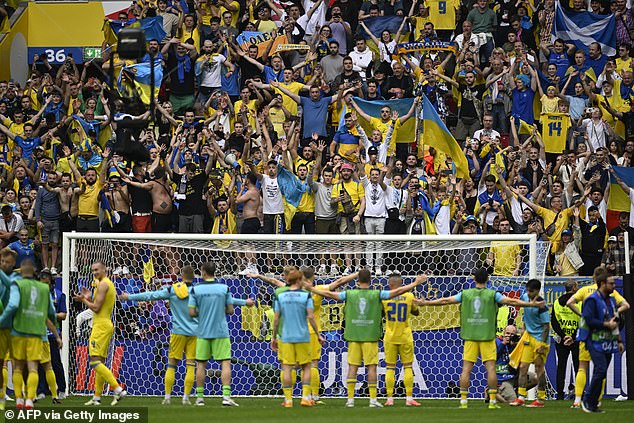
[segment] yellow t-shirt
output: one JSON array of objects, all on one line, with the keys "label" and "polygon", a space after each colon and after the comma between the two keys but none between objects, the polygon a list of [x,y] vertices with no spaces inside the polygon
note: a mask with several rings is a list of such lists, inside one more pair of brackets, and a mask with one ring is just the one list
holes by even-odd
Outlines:
[{"label": "yellow t-shirt", "polygon": [[272,20],[264,21],[265,20],[261,21],[260,22],[257,28],[257,31],[266,33],[270,32],[277,31],[278,28],[276,24]]},{"label": "yellow t-shirt", "polygon": [[186,29],[184,25],[182,27],[182,35],[180,38],[181,42],[186,42],[189,38],[193,39],[194,43],[194,45],[196,48],[197,53],[200,54],[200,34],[198,29],[196,26],[191,32]]},{"label": "yellow t-shirt", "polygon": [[[349,195],[351,200],[354,207],[354,211],[357,212],[359,211],[360,203],[360,199],[365,197],[365,190],[362,184],[354,180],[350,180],[346,183],[340,182],[333,186],[331,194],[331,198],[337,198],[344,189]],[[342,202],[339,202],[338,207],[338,212],[344,213],[344,210]]]},{"label": "yellow t-shirt", "polygon": [[[568,226],[569,220],[572,215],[572,208],[563,209],[557,217],[557,212],[539,206],[536,213],[544,219],[544,229],[548,228],[555,221],[555,229],[553,233],[549,238],[552,244],[551,251],[558,251],[561,240],[561,234]],[[586,211],[582,210],[582,217]]]},{"label": "yellow t-shirt", "polygon": [[[93,329],[100,323],[105,323],[112,324],[112,320],[111,318],[115,303],[116,297],[116,289],[113,282],[107,277],[105,277],[101,280],[104,281],[108,284],[108,289],[106,293],[104,301],[99,311],[94,314],[93,321]],[[93,295],[93,301],[96,296],[97,291],[97,287],[100,281],[94,280],[95,289]]]},{"label": "yellow t-shirt", "polygon": [[282,108],[269,107],[269,119],[276,133],[277,133],[278,137],[284,135],[283,123],[286,121],[286,116]]},{"label": "yellow t-shirt", "polygon": [[[274,93],[282,95],[282,101],[283,105],[291,114],[291,116],[296,116],[298,111],[298,104],[289,96],[285,94],[280,90],[278,88],[274,88]],[[298,95],[302,88],[303,88],[304,84],[297,82],[292,82],[288,84],[280,83],[280,84],[293,93]]]},{"label": "yellow t-shirt", "polygon": [[[313,311],[318,330],[321,331],[321,310],[323,299],[323,297],[317,294],[313,293],[312,295],[313,305]],[[318,285],[314,288],[318,290],[329,291],[329,285]],[[315,333],[312,327],[309,322],[309,333]]]},{"label": "yellow t-shirt", "polygon": [[515,243],[502,241],[495,241],[491,243],[491,251],[495,254],[494,275],[512,276],[517,266],[517,257],[521,250],[521,247]]},{"label": "yellow t-shirt", "polygon": [[[95,216],[95,217],[99,215],[99,192],[103,187],[103,183],[99,179],[92,185],[86,184],[86,189],[84,193],[79,196],[78,207],[78,214],[81,216]],[[86,182],[83,178],[81,182]]]},{"label": "yellow t-shirt", "polygon": [[[307,191],[303,193],[299,203],[296,211],[299,213],[314,213],[315,209],[315,202],[314,195],[311,191],[307,190]],[[310,178],[310,174],[307,174],[306,182]]]},{"label": "yellow t-shirt", "polygon": [[384,342],[394,344],[405,344],[413,342],[413,335],[409,320],[412,311],[417,308],[413,303],[414,296],[410,291],[391,299],[382,301],[383,308],[385,316],[385,331]]},{"label": "yellow t-shirt", "polygon": [[541,106],[541,113],[556,113],[558,112],[558,108],[559,98],[557,97],[550,98],[545,94],[540,98]]},{"label": "yellow t-shirt", "polygon": [[[249,113],[248,117],[248,121],[254,131],[256,127],[255,117],[257,113],[256,100],[249,100],[246,104],[247,109]],[[241,111],[242,105],[244,102],[241,100],[237,100],[234,105],[234,121],[242,122],[238,115]]]},{"label": "yellow t-shirt", "polygon": [[629,59],[625,61],[617,57],[616,62],[616,72],[620,74],[625,70],[626,71],[632,71],[634,67],[634,60],[633,58],[629,58]]},{"label": "yellow t-shirt", "polygon": [[237,25],[240,13],[240,6],[238,2],[237,1],[233,1],[229,4],[238,8],[234,11],[232,11],[228,10],[225,6],[220,7],[220,13],[221,19],[223,14],[227,11],[229,11],[232,15],[232,19],[231,26],[237,28]]}]

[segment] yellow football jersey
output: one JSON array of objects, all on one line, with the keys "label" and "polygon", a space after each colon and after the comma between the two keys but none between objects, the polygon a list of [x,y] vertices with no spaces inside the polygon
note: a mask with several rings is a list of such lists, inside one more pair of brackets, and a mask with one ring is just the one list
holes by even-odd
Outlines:
[{"label": "yellow football jersey", "polygon": [[459,6],[459,0],[426,0],[426,4],[429,9],[429,21],[433,23],[436,30],[453,30],[456,26],[456,10]]},{"label": "yellow football jersey", "polygon": [[556,113],[543,113],[540,118],[540,122],[542,125],[542,138],[544,142],[545,152],[559,154],[566,149],[566,144],[568,131],[571,126],[570,116],[568,114]]},{"label": "yellow football jersey", "polygon": [[[579,289],[573,296],[578,302],[582,302],[597,290],[597,284],[591,284],[593,285],[586,286]],[[617,305],[622,303],[625,300],[623,296],[615,290],[611,295],[615,300]]]},{"label": "yellow football jersey", "polygon": [[[111,322],[111,317],[114,307],[116,299],[116,289],[113,282],[107,277],[103,277],[105,278],[101,281],[105,281],[108,285],[108,290],[106,293],[104,301],[99,311],[100,312],[95,313],[93,320],[94,323],[92,327],[100,321],[104,321]],[[93,302],[95,298],[97,293],[97,288],[100,281],[95,281],[95,289],[93,295]]]},{"label": "yellow football jersey", "polygon": [[[320,320],[321,316],[321,308],[323,300],[323,297],[314,293],[312,295],[313,303],[313,307],[314,317],[317,324],[318,330],[321,330]],[[314,288],[318,290],[329,291],[329,285],[318,285]],[[312,327],[309,322],[309,331],[311,334],[315,332]]]},{"label": "yellow football jersey", "polygon": [[391,299],[382,301],[386,321],[385,326],[385,331],[384,342],[396,344],[401,344],[413,342],[412,330],[409,321],[412,310],[416,310],[416,307],[413,303],[414,296],[410,291],[400,296],[395,297]]}]

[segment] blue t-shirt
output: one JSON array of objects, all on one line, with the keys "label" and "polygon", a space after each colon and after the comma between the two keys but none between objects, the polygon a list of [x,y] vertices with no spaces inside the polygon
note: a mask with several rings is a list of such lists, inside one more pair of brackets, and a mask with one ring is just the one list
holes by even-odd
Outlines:
[{"label": "blue t-shirt", "polygon": [[504,344],[500,338],[496,338],[496,348],[497,352],[496,365],[496,371],[498,383],[509,380],[514,378],[515,372],[510,365],[510,354],[513,350],[510,345]]},{"label": "blue t-shirt", "polygon": [[566,95],[566,99],[567,99],[570,105],[569,110],[571,118],[576,120],[582,117],[585,109],[589,103],[589,98],[585,95],[578,96]]},{"label": "blue t-shirt", "polygon": [[[545,325],[550,323],[550,314],[546,306],[542,309],[535,307],[526,307],[523,311],[523,321],[527,332],[535,338],[541,341]],[[530,301],[530,300],[526,292],[519,298],[524,301]],[[546,343],[550,343],[550,338],[549,336]]]},{"label": "blue t-shirt", "polygon": [[608,58],[605,54],[601,54],[601,56],[597,59],[593,59],[586,55],[585,65],[590,68],[592,68],[595,75],[597,76],[601,74],[607,62]]},{"label": "blue t-shirt", "polygon": [[309,97],[300,97],[300,101],[303,111],[303,124],[304,122],[303,135],[304,138],[310,138],[314,131],[323,137],[327,136],[327,129],[326,127],[328,119],[328,109],[331,102],[331,97],[323,97],[316,101],[311,100]]},{"label": "blue t-shirt", "polygon": [[297,289],[298,290],[288,290],[278,294],[274,304],[274,311],[280,313],[284,323],[282,326],[281,337],[282,342],[287,343],[305,343],[310,341],[310,335],[307,320],[307,309],[314,310],[314,304],[309,292]]},{"label": "blue t-shirt", "polygon": [[533,103],[535,92],[529,88],[525,89],[527,90],[521,91],[515,88],[512,92],[512,106],[511,113],[516,119],[520,119],[531,125],[534,124]]},{"label": "blue t-shirt", "polygon": [[[67,309],[66,298],[65,294],[60,290],[54,287],[51,291],[51,296],[56,313],[67,313]],[[48,341],[47,337],[53,335],[51,331],[49,330],[47,325],[47,332],[46,341]],[[61,325],[61,321],[58,321],[58,326]]]},{"label": "blue t-shirt", "polygon": [[560,54],[551,51],[548,60],[548,64],[555,64],[557,67],[557,75],[563,80],[565,77],[567,71],[571,64],[570,59],[566,51],[565,51]]},{"label": "blue t-shirt", "polygon": [[26,245],[19,241],[12,242],[14,243],[9,244],[9,248],[17,253],[16,262],[16,267],[20,267],[21,263],[24,259],[30,259],[34,260],[35,256],[35,253],[33,240],[28,240]]},{"label": "blue t-shirt", "polygon": [[34,149],[42,144],[40,137],[30,138],[25,139],[20,136],[15,136],[14,141],[22,150],[22,156],[29,165],[31,164],[32,160],[32,154]]},{"label": "blue t-shirt", "polygon": [[188,304],[189,308],[198,308],[198,320],[197,337],[205,339],[229,338],[229,330],[225,311],[227,305],[245,305],[247,301],[239,299],[234,299],[229,291],[227,285],[219,283],[214,280],[204,281],[190,289],[189,302]]},{"label": "blue t-shirt", "polygon": [[277,72],[276,73],[272,67],[265,65],[263,70],[264,80],[264,84],[268,84],[272,81],[283,81],[283,74],[284,68]]},{"label": "blue t-shirt", "polygon": [[[13,272],[8,276],[4,271],[0,270],[0,301],[2,302],[3,308],[6,308],[9,302],[10,293],[11,285],[21,276],[17,273]],[[13,322],[9,321],[4,324],[0,324],[0,328],[3,329],[11,328],[12,323]]]},{"label": "blue t-shirt", "polygon": [[[171,333],[186,336],[197,336],[198,319],[190,317],[189,312],[189,299],[193,288],[189,287],[190,296],[182,299],[178,297],[171,286],[155,291],[150,291],[139,293],[129,295],[128,299],[134,301],[149,301],[166,300],[170,302],[170,310],[172,319],[172,328]],[[224,315],[224,305],[223,307],[223,313]],[[223,315],[223,321],[225,319]]]}]

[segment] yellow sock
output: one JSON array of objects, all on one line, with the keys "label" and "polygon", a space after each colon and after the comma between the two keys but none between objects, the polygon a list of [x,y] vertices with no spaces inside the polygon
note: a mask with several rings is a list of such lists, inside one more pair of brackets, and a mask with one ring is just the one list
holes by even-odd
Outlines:
[{"label": "yellow sock", "polygon": [[5,398],[6,394],[6,389],[9,378],[8,371],[7,367],[3,367],[2,372],[3,378],[3,382],[2,387],[0,391],[0,398]]},{"label": "yellow sock", "polygon": [[497,389],[489,389],[489,399],[490,403],[496,403],[497,399]]},{"label": "yellow sock", "polygon": [[393,396],[395,384],[395,368],[391,367],[387,367],[385,375],[386,393],[387,398],[392,398]]},{"label": "yellow sock", "polygon": [[96,373],[95,374],[95,392],[94,396],[99,398],[102,394],[104,389],[104,380],[100,374]]},{"label": "yellow sock", "polygon": [[311,391],[311,386],[309,385],[304,385],[303,383],[302,388],[302,395],[303,399],[310,399]]},{"label": "yellow sock", "polygon": [[537,398],[542,401],[545,400],[546,396],[546,391],[544,390],[538,390],[538,393]]},{"label": "yellow sock", "polygon": [[353,399],[354,397],[356,381],[356,379],[347,379],[347,395],[348,399]]},{"label": "yellow sock", "polygon": [[311,367],[311,382],[310,386],[311,388],[311,392],[314,398],[315,398],[319,397],[320,383],[320,378],[319,369],[316,367]]},{"label": "yellow sock", "polygon": [[195,379],[195,371],[196,367],[195,363],[191,363],[186,365],[186,372],[184,382],[184,394],[188,396],[191,394],[194,385]]},{"label": "yellow sock", "polygon": [[284,385],[284,370],[280,370],[280,381],[282,385],[283,387]]},{"label": "yellow sock", "polygon": [[24,381],[22,371],[19,369],[13,369],[13,377],[12,375],[14,393],[17,400],[18,399],[22,399],[23,397],[23,391]]},{"label": "yellow sock", "polygon": [[576,375],[575,380],[575,396],[578,397],[582,397],[585,387],[587,379],[587,374],[585,369],[579,369]]},{"label": "yellow sock", "polygon": [[58,394],[57,389],[57,384],[55,372],[54,373],[53,369],[48,369],[45,374],[46,376],[46,380],[50,391],[53,398],[57,398]]},{"label": "yellow sock", "polygon": [[468,390],[465,390],[461,389],[460,392],[461,400],[462,400],[466,401],[468,396]]},{"label": "yellow sock", "polygon": [[370,399],[376,399],[377,395],[377,384],[376,382],[374,383],[370,383],[368,384],[369,392]]},{"label": "yellow sock", "polygon": [[598,400],[600,402],[601,402],[605,391],[606,383],[606,379],[603,379],[602,386]]},{"label": "yellow sock", "polygon": [[96,374],[100,375],[105,382],[109,384],[111,390],[115,390],[115,389],[120,387],[116,379],[110,370],[102,363],[98,363],[94,368]]},{"label": "yellow sock", "polygon": [[34,399],[37,395],[37,387],[39,382],[39,378],[37,370],[33,371],[29,370],[27,378],[27,399]]},{"label": "yellow sock", "polygon": [[286,401],[292,401],[292,387],[290,387],[284,386],[283,389],[284,396]]},{"label": "yellow sock", "polygon": [[404,383],[406,392],[406,396],[409,398],[413,397],[413,392],[414,378],[413,371],[412,367],[405,367],[404,370]]},{"label": "yellow sock", "polygon": [[522,397],[526,397],[527,393],[527,389],[524,387],[519,387],[518,390],[518,395]]},{"label": "yellow sock", "polygon": [[165,390],[165,395],[171,395],[175,379],[176,366],[168,364],[165,374],[164,384]]},{"label": "yellow sock", "polygon": [[297,373],[296,369],[293,369],[291,372],[291,387],[294,387],[297,381]]}]

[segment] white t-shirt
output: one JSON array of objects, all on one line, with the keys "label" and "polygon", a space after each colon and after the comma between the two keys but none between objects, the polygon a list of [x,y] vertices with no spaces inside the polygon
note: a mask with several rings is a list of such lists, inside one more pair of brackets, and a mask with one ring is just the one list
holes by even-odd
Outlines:
[{"label": "white t-shirt", "polygon": [[607,129],[604,122],[600,120],[597,124],[591,119],[583,119],[582,125],[586,128],[586,132],[588,139],[592,146],[594,151],[601,147],[606,147],[606,135]]},{"label": "white t-shirt", "polygon": [[501,134],[497,131],[493,129],[489,130],[484,129],[480,129],[480,130],[475,131],[473,135],[473,138],[480,140],[483,135],[487,135],[491,137],[492,139],[499,138]]},{"label": "white t-shirt", "polygon": [[386,191],[383,190],[380,184],[374,184],[370,182],[367,176],[363,176],[360,180],[365,189],[365,197],[366,203],[364,215],[366,217],[381,217],[383,218],[387,217],[386,200]]},{"label": "white t-shirt", "polygon": [[284,214],[284,208],[283,199],[278,182],[277,177],[272,179],[267,175],[262,175],[262,182],[261,187],[263,195],[263,214]]},{"label": "white t-shirt", "polygon": [[[604,222],[607,222],[607,204],[604,198],[601,201],[597,207],[599,211],[600,215]],[[588,213],[587,209],[595,204],[588,198],[585,203],[586,210],[586,214],[584,218],[588,223],[589,220]],[[631,198],[631,193],[630,196]]]},{"label": "white t-shirt", "polygon": [[220,54],[211,57],[208,63],[203,64],[203,71],[201,77],[201,86],[215,88],[219,88],[222,86],[221,79],[222,64],[226,61],[226,57]]},{"label": "white t-shirt", "polygon": [[[400,210],[402,207],[406,205],[409,198],[409,194],[407,190],[403,189],[398,189],[390,185],[390,181],[386,178],[383,182],[387,185],[386,196],[386,209],[397,208]],[[399,220],[404,221],[405,219],[405,215],[399,215]]]}]

